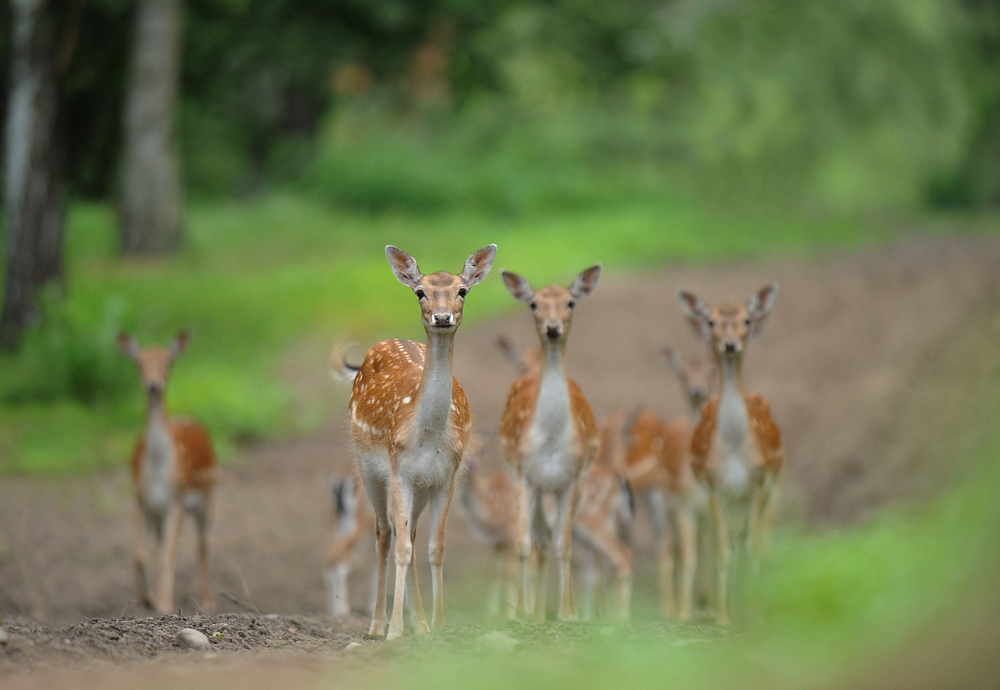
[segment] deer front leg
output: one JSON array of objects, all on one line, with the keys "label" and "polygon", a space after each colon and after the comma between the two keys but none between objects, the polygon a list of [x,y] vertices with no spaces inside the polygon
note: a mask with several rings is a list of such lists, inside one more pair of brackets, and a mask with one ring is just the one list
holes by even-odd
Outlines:
[{"label": "deer front leg", "polygon": [[167,525],[165,539],[162,544],[160,564],[159,583],[159,591],[157,596],[156,609],[160,615],[169,615],[173,609],[174,576],[177,546],[180,530],[185,512],[182,501],[176,500],[167,517]]},{"label": "deer front leg", "polygon": [[556,554],[559,561],[560,604],[559,609],[559,619],[565,621],[577,620],[573,594],[572,563],[572,531],[575,509],[578,496],[578,482],[575,481],[557,497],[557,513],[555,543]]},{"label": "deer front leg", "polygon": [[651,489],[646,494],[646,502],[649,509],[654,535],[655,546],[657,557],[657,565],[658,583],[661,613],[665,618],[672,618],[676,616],[675,582],[673,545],[671,537],[671,527],[668,519],[665,496],[659,489]]},{"label": "deer front leg", "polygon": [[146,568],[146,543],[147,521],[143,510],[137,499],[134,514],[134,533],[133,556],[138,600],[141,605],[151,608],[151,603]]},{"label": "deer front leg", "polygon": [[[415,553],[411,549],[411,559],[408,571],[409,579],[408,583],[410,595],[407,599],[409,603],[411,626],[416,634],[425,634],[431,632],[422,603]],[[419,515],[423,508],[423,498],[416,498],[409,522],[409,536],[411,544],[415,544],[417,523]]]},{"label": "deer front leg", "polygon": [[729,621],[728,604],[728,569],[731,552],[726,511],[725,505],[721,497],[714,488],[709,488],[709,499],[714,521],[716,540],[716,566],[717,570],[716,587],[717,623],[721,625],[727,625]]},{"label": "deer front leg", "polygon": [[445,549],[445,540],[447,517],[456,486],[458,472],[454,473],[447,489],[440,490],[431,497],[430,510],[431,530],[428,548],[432,579],[433,616],[432,621],[434,631],[440,630],[446,625],[444,610],[443,583],[443,565]]}]

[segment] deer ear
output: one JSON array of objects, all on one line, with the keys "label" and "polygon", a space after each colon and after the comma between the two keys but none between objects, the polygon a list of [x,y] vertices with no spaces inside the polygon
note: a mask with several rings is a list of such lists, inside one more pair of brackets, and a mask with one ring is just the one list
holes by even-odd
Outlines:
[{"label": "deer ear", "polygon": [[506,271],[502,271],[502,277],[509,293],[516,299],[525,303],[531,303],[534,295],[534,291],[531,286],[528,280],[521,276],[512,272]]},{"label": "deer ear", "polygon": [[422,277],[415,259],[405,252],[389,244],[385,250],[391,269],[398,280],[404,285],[415,290]]},{"label": "deer ear", "polygon": [[116,340],[119,350],[128,357],[137,362],[139,358],[139,345],[137,339],[133,336],[122,331],[117,334]]},{"label": "deer ear", "polygon": [[580,273],[574,280],[573,284],[570,288],[570,292],[575,299],[581,299],[591,294],[596,287],[602,268],[601,264],[597,264]]},{"label": "deer ear", "polygon": [[681,291],[678,295],[682,311],[687,319],[694,329],[697,336],[701,339],[707,342],[711,342],[712,336],[712,330],[709,324],[710,316],[710,310],[707,304],[701,299],[689,292]]},{"label": "deer ear", "polygon": [[746,307],[751,324],[750,327],[750,336],[756,336],[761,332],[768,321],[774,304],[778,287],[777,283],[771,283],[750,297]]},{"label": "deer ear", "polygon": [[181,354],[187,349],[191,335],[190,329],[183,329],[176,335],[169,345],[169,349],[172,359],[175,358]]},{"label": "deer ear", "polygon": [[465,265],[460,277],[464,283],[466,288],[470,288],[484,280],[487,276],[491,268],[497,248],[495,244],[491,244],[474,253],[467,258]]}]

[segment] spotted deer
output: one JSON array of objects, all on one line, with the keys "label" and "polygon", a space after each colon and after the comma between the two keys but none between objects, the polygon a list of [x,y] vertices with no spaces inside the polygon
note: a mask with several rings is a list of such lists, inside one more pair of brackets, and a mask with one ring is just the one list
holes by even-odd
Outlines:
[{"label": "spotted deer", "polygon": [[[582,620],[594,618],[596,597],[595,593],[604,576],[601,566],[603,562],[612,568],[614,580],[612,589],[611,614],[613,618],[628,620],[630,616],[632,569],[632,549],[623,539],[623,534],[630,531],[634,511],[633,496],[619,467],[613,467],[608,463],[595,463],[584,475],[573,524],[573,539],[585,548],[577,550],[580,569],[581,592],[579,610]],[[503,336],[499,336],[496,343],[507,359],[518,368],[522,375],[541,371],[542,349],[523,349]]]},{"label": "spotted deer", "polygon": [[717,623],[726,624],[730,617],[728,601],[729,574],[733,531],[738,528],[746,532],[746,545],[755,571],[761,539],[769,540],[772,520],[772,494],[784,461],[784,448],[779,430],[764,397],[745,389],[742,376],[742,361],[749,339],[760,334],[769,319],[777,290],[777,284],[771,284],[754,293],[745,305],[720,304],[712,306],[687,291],[678,293],[682,311],[698,336],[708,344],[720,375],[718,392],[705,402],[691,439],[690,450],[694,474],[707,489],[715,530],[716,556],[716,591]]},{"label": "spotted deer", "polygon": [[[492,244],[469,256],[460,275],[440,271],[429,275],[422,274],[414,257],[390,245],[385,250],[394,276],[418,298],[427,344],[403,340],[387,340],[372,345],[358,369],[339,363],[343,378],[353,382],[349,406],[351,432],[362,482],[374,508],[377,560],[376,604],[368,636],[391,640],[402,636],[404,594],[409,581],[413,627],[419,633],[429,632],[413,560],[413,542],[420,513],[429,505],[431,525],[429,548],[433,602],[433,624],[436,630],[444,625],[443,572],[446,520],[471,428],[471,415],[464,391],[452,375],[454,337],[461,323],[466,295],[487,276],[497,249]],[[386,598],[389,546],[395,536],[395,584],[391,621],[386,616]]]},{"label": "spotted deer", "polygon": [[519,617],[527,614],[528,589],[531,581],[529,560],[533,545],[537,545],[539,577],[534,580],[536,593],[533,599],[533,619],[538,622],[545,619],[545,567],[552,530],[545,519],[542,497],[550,493],[557,498],[554,545],[559,564],[560,599],[558,616],[564,621],[575,618],[571,571],[572,529],[581,475],[592,463],[600,447],[600,434],[591,408],[578,384],[566,375],[565,351],[575,305],[595,289],[601,270],[600,264],[579,273],[569,289],[553,285],[534,291],[525,278],[510,272],[503,272],[504,283],[513,297],[531,306],[543,354],[540,372],[526,374],[513,383],[501,420],[500,437],[503,452],[517,475],[518,515],[517,533],[521,575],[518,588],[517,609]]},{"label": "spotted deer", "polygon": [[351,466],[342,470],[330,479],[330,488],[334,511],[334,528],[326,550],[324,575],[328,613],[334,616],[346,616],[351,614],[349,578],[353,568],[353,562],[357,555],[372,539],[375,516],[370,503],[362,495],[363,490]]},{"label": "spotted deer", "polygon": [[[166,392],[170,369],[175,360],[187,347],[190,337],[188,331],[181,331],[167,347],[153,346],[141,348],[135,337],[121,332],[116,339],[120,350],[137,364],[147,402],[145,427],[132,454],[131,465],[136,501],[134,524],[134,565],[139,601],[161,614],[173,613],[174,573],[178,538],[184,514],[191,514],[197,526],[200,591],[199,607],[208,612],[214,608],[211,584],[208,532],[210,500],[217,477],[217,464],[210,437],[203,426],[191,419],[172,419],[167,412]],[[147,571],[148,547],[147,540],[151,536],[154,541],[155,577],[151,597]]]}]

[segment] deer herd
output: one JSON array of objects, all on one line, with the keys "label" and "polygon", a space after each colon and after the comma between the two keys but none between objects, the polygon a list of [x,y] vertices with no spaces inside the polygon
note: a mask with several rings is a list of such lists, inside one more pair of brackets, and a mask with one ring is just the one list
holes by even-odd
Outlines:
[{"label": "deer herd", "polygon": [[[520,374],[510,387],[497,436],[508,469],[488,471],[478,461],[488,439],[473,430],[468,400],[453,372],[455,338],[469,292],[489,275],[497,248],[492,244],[470,255],[460,273],[422,273],[413,257],[392,245],[385,250],[393,275],[417,297],[427,342],[390,339],[371,345],[358,367],[347,363],[339,344],[330,356],[333,374],[351,385],[349,424],[356,462],[330,480],[336,523],[326,554],[325,577],[328,613],[349,614],[348,578],[362,546],[374,541],[376,557],[369,637],[393,640],[404,634],[404,609],[410,631],[419,634],[445,625],[444,560],[448,512],[456,492],[473,529],[488,545],[496,558],[487,602],[492,614],[538,622],[546,620],[550,549],[558,566],[558,619],[567,621],[598,616],[597,593],[605,592],[601,615],[611,620],[629,621],[633,578],[633,531],[637,507],[647,513],[653,537],[661,615],[685,621],[693,617],[697,590],[711,602],[717,624],[729,623],[736,558],[745,554],[751,576],[758,574],[761,551],[770,544],[776,489],[784,458],[781,437],[765,398],[744,388],[741,363],[749,340],[762,332],[771,313],[778,286],[768,284],[743,304],[709,304],[687,291],[678,294],[682,314],[708,348],[710,358],[686,360],[667,347],[662,353],[679,380],[691,414],[665,421],[647,406],[609,414],[600,425],[587,398],[566,367],[566,350],[576,308],[596,289],[602,266],[586,268],[569,285],[535,288],[518,273],[501,272],[507,291],[531,310],[540,347],[523,351],[502,337],[498,345]],[[189,340],[183,331],[168,347],[141,349],[133,337],[121,333],[118,346],[137,363],[148,400],[146,427],[132,458],[136,503],[135,568],[140,599],[162,614],[173,610],[173,574],[177,537],[185,513],[191,513],[198,527],[202,609],[212,605],[206,531],[216,467],[210,440],[200,424],[168,418],[164,398],[170,365]],[[428,624],[419,588],[414,545],[419,517],[429,511],[429,558],[433,614]],[[147,535],[155,539],[155,588],[147,584]],[[394,569],[391,611],[388,604],[390,550]]]}]

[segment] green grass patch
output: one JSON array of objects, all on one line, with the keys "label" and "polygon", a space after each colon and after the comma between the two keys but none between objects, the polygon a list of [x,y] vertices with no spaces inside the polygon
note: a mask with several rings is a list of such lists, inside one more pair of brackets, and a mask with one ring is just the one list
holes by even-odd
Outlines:
[{"label": "green grass patch", "polygon": [[[412,298],[394,279],[384,260],[384,244],[393,243],[415,255],[425,271],[458,270],[469,253],[491,242],[499,244],[496,266],[514,269],[538,281],[568,281],[578,270],[601,260],[609,275],[676,261],[697,261],[785,252],[812,252],[885,240],[898,232],[889,226],[852,219],[807,220],[712,213],[680,197],[664,193],[655,198],[640,194],[634,201],[503,216],[462,208],[436,213],[389,212],[378,215],[340,210],[302,195],[274,194],[246,203],[195,204],[187,213],[188,244],[182,254],[169,259],[122,260],[117,254],[115,215],[106,204],[74,204],[67,225],[68,295],[47,300],[44,323],[29,334],[22,354],[0,358],[0,472],[41,473],[90,470],[118,464],[141,425],[143,403],[132,365],[114,348],[113,335],[120,327],[136,334],[142,343],[164,342],[183,326],[193,328],[192,347],[177,363],[170,394],[171,409],[201,418],[226,453],[239,441],[262,438],[314,425],[346,392],[331,385],[329,397],[302,401],[294,381],[280,374],[293,348],[317,351],[346,333],[366,342],[385,336],[422,337]],[[467,307],[467,321],[475,322],[516,307],[498,280],[492,278],[476,289]],[[325,376],[326,357],[315,361],[316,376]]]}]

